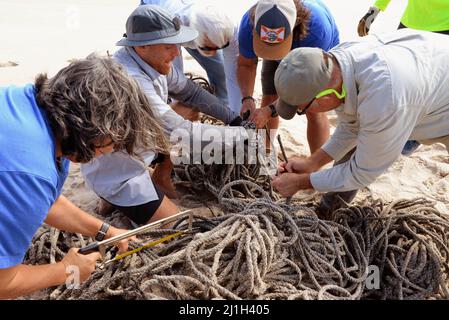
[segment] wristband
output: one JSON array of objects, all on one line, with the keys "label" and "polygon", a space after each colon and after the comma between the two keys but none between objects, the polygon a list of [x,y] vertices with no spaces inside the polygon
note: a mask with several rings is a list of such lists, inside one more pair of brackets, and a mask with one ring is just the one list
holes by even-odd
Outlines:
[{"label": "wristband", "polygon": [[271,117],[274,118],[278,116],[277,110],[276,109],[274,105],[273,104],[269,104],[268,106],[271,110]]},{"label": "wristband", "polygon": [[110,225],[108,223],[104,222],[103,223],[100,229],[95,237],[96,242],[97,241],[101,241],[105,238],[106,234],[110,227]]},{"label": "wristband", "polygon": [[241,100],[242,105],[244,101],[249,99],[253,101],[254,103],[255,101],[255,99],[251,96],[245,96],[245,98],[244,96]]}]

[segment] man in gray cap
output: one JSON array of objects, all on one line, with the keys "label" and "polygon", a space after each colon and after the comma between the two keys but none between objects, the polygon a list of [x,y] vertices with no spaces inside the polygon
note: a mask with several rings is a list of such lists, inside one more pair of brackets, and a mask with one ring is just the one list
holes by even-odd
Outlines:
[{"label": "man in gray cap", "polygon": [[[174,59],[180,55],[180,44],[191,41],[199,34],[191,28],[181,25],[179,19],[175,18],[158,6],[150,5],[142,5],[133,11],[126,22],[126,35],[116,44],[123,47],[114,54],[113,58],[125,67],[128,73],[140,84],[153,108],[158,112],[165,131],[169,134],[176,129],[183,129],[188,141],[197,139],[202,142],[201,129],[212,127],[199,123],[193,123],[183,118],[172,109],[168,103],[169,97],[173,98],[187,106],[196,107],[199,111],[221,120],[226,124],[240,125],[241,117],[217,98],[185,77],[183,73],[172,65]],[[162,162],[158,163],[151,177],[148,171],[148,166],[161,156],[152,150],[141,150],[139,159],[122,152],[115,152],[101,157],[82,166],[82,172],[87,183],[101,199],[100,211],[106,212],[110,209],[115,208],[121,211],[137,224],[142,224],[163,218],[178,212],[177,206],[169,199],[177,196],[171,181],[170,175],[173,166],[168,156],[163,157]]]},{"label": "man in gray cap", "polygon": [[[316,48],[302,48],[291,52],[281,63],[275,75],[275,83],[280,99],[276,106],[278,114],[285,119],[291,119],[297,114],[325,112],[335,109],[339,122],[333,136],[318,150],[306,159],[292,159],[287,163],[280,164],[280,176],[274,177],[273,186],[284,196],[290,196],[303,189],[314,189],[321,192],[348,192],[352,195],[344,200],[350,202],[358,189],[368,186],[398,158],[406,141],[412,138],[424,144],[443,143],[449,151],[449,78],[446,73],[449,68],[449,41],[448,36],[406,29],[386,34],[372,35],[358,41],[341,44],[326,53]],[[335,202],[335,193],[322,198],[321,208],[326,213],[335,209],[342,203]],[[355,150],[349,159],[329,169],[318,171],[321,167],[333,160],[340,160],[353,149]]]}]

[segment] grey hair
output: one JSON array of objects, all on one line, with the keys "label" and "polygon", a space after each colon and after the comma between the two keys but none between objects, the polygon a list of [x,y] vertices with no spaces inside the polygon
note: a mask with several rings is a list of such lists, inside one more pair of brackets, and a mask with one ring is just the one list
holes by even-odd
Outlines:
[{"label": "grey hair", "polygon": [[134,150],[141,148],[163,153],[168,153],[169,146],[158,117],[153,111],[148,100],[137,82],[129,76],[119,64],[108,57],[103,57],[93,54],[84,59],[74,61],[68,66],[62,69],[53,77],[48,79],[46,74],[38,75],[35,82],[36,96],[39,106],[46,110],[53,133],[60,142],[63,156],[72,156],[79,162],[87,162],[93,159],[95,154],[95,147],[102,144],[111,139],[116,151],[126,150],[130,155],[136,155]]}]

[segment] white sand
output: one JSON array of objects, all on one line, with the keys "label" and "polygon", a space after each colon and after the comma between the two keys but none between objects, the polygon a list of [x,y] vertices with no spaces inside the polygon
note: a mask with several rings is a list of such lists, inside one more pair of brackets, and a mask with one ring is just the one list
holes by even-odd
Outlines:
[{"label": "white sand", "polygon": [[[31,83],[38,72],[46,72],[52,75],[65,65],[69,59],[84,57],[95,50],[104,53],[108,50],[112,53],[117,49],[114,44],[123,35],[126,18],[140,1],[134,0],[110,1],[106,0],[74,0],[68,1],[46,0],[37,1],[27,0],[18,0],[12,1],[0,0],[0,81],[0,85]],[[442,145],[423,146],[410,157],[402,157],[384,174],[374,183],[359,194],[358,198],[363,198],[370,194],[388,201],[399,198],[412,198],[422,196],[437,201],[439,209],[447,212],[449,208],[449,166],[447,153]],[[375,0],[325,0],[336,18],[340,29],[342,42],[357,38],[356,30],[358,22]],[[294,120],[282,122],[280,130],[289,156],[294,154],[306,156],[308,152],[305,117],[300,119],[296,116]],[[95,209],[96,196],[85,187],[77,165],[72,165],[71,174],[64,187],[64,193],[77,204],[89,211]],[[373,33],[396,29],[406,1],[392,1],[387,11],[380,14],[372,29]],[[192,59],[185,61],[185,71],[203,72]],[[236,5],[241,6],[244,0],[221,1],[224,6]],[[257,81],[256,96],[261,94],[260,80]],[[331,122],[335,123],[334,117],[330,114]],[[19,66],[9,66],[15,63]]]}]

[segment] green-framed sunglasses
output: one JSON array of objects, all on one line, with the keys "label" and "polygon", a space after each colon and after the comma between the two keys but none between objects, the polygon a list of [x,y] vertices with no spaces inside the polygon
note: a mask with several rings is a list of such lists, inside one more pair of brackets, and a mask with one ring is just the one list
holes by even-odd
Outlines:
[{"label": "green-framed sunglasses", "polygon": [[302,115],[305,114],[315,100],[332,93],[335,94],[338,99],[342,99],[346,97],[346,92],[344,84],[342,87],[342,91],[343,92],[339,93],[334,89],[326,89],[318,93],[307,105],[303,110],[297,112],[298,115]]}]

